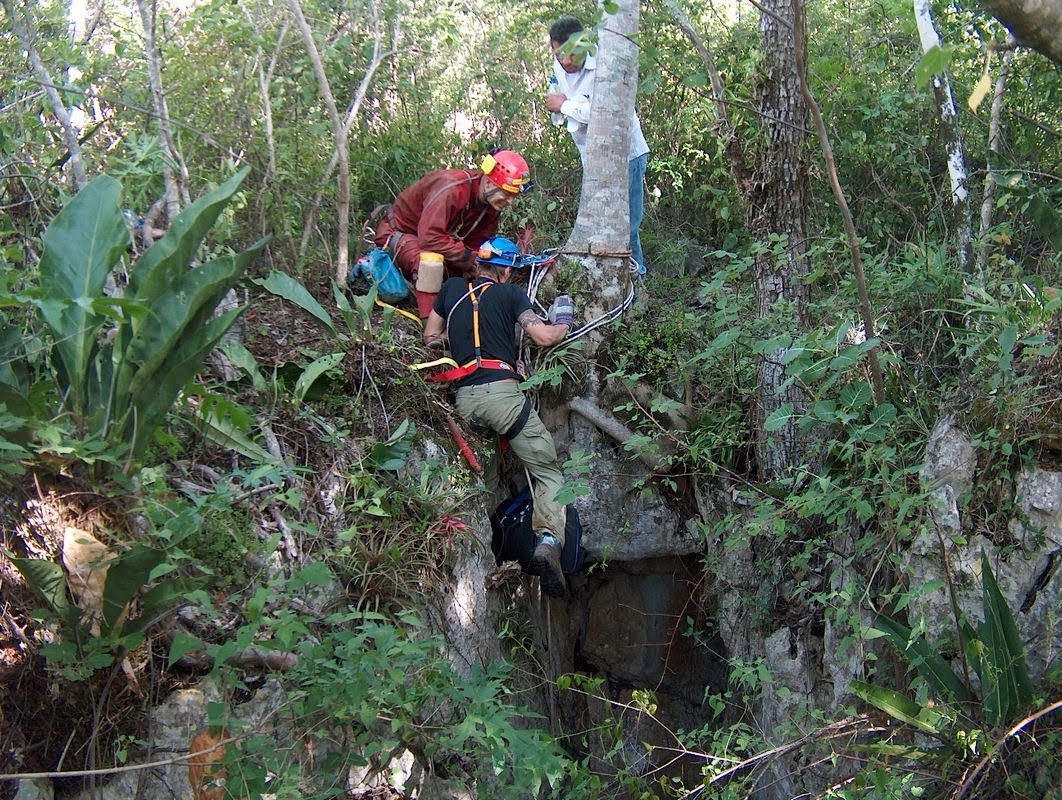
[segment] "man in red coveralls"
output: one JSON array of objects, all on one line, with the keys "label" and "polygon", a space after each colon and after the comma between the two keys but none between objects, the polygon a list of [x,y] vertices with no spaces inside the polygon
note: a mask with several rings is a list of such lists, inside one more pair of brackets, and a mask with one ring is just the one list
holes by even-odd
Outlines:
[{"label": "man in red coveralls", "polygon": [[497,232],[500,214],[531,186],[528,164],[520,155],[510,150],[499,150],[484,158],[479,169],[443,169],[430,172],[400,193],[376,226],[374,241],[377,246],[386,250],[404,275],[415,282],[418,309],[421,318],[427,318],[445,277],[460,277],[466,270],[474,271],[476,254],[480,245]]}]

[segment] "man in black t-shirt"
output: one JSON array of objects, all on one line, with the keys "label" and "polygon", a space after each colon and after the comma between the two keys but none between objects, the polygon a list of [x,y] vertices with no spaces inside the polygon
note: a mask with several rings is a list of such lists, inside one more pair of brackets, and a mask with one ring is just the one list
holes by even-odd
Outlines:
[{"label": "man in black t-shirt", "polygon": [[[507,283],[514,268],[520,268],[520,253],[510,241],[497,237],[486,242],[476,258],[476,271],[468,278],[451,278],[444,283],[424,327],[424,341],[431,346],[448,338],[451,355],[460,366],[456,399],[457,410],[465,419],[503,435],[532,476],[534,500],[532,525],[538,537],[531,564],[531,571],[540,576],[543,592],[552,597],[563,597],[567,588],[559,559],[564,543],[566,511],[555,499],[564,481],[552,437],[518,385],[520,378],[516,371],[515,325],[519,325],[537,346],[550,346],[563,341],[571,327],[573,310],[570,298],[560,295],[551,307],[549,323],[537,316],[523,288]],[[496,494],[500,483],[496,457],[488,466],[484,477],[489,489]]]}]

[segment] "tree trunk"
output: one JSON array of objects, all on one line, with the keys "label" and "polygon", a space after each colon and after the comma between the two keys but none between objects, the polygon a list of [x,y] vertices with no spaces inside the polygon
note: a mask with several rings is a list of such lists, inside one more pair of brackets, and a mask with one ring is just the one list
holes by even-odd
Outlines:
[{"label": "tree trunk", "polygon": [[595,317],[621,304],[627,283],[630,247],[628,172],[631,125],[638,79],[638,49],[631,38],[637,33],[639,21],[639,0],[620,0],[616,14],[605,14],[599,37],[593,99],[587,133],[581,195],[576,221],[565,248],[567,253],[588,255],[585,266],[589,283],[594,289],[594,305],[587,310],[587,317]]},{"label": "tree trunk", "polygon": [[343,285],[347,275],[349,259],[349,209],[350,205],[349,160],[347,129],[340,118],[338,110],[313,34],[305,17],[299,0],[289,0],[296,22],[300,30],[318,82],[319,91],[326,105],[334,136],[334,154],[339,169],[337,207],[338,226],[335,280],[339,285]]},{"label": "tree trunk", "polygon": [[[328,108],[336,144],[322,182],[328,182],[334,169],[339,168],[337,210],[339,214],[339,225],[336,281],[341,285],[345,282],[349,263],[349,219],[350,197],[349,174],[349,136],[368,91],[380,66],[396,52],[401,36],[400,20],[396,18],[390,25],[390,48],[384,51],[387,20],[377,3],[370,4],[373,42],[371,58],[343,119],[341,119],[324,70],[323,64],[298,0],[290,0],[294,15],[301,31],[317,77],[320,90]],[[313,217],[323,198],[323,189],[316,194],[305,221],[302,238],[299,248],[299,258],[303,256],[313,229]]]},{"label": "tree trunk", "polygon": [[[162,148],[169,158],[164,162],[163,171],[165,186],[165,200],[167,227],[171,225],[182,207],[190,204],[187,169],[174,140],[162,78],[162,60],[157,41],[157,6],[153,1],[150,8],[145,0],[137,1],[145,37],[144,45],[149,77],[149,82],[154,102]],[[154,227],[148,214],[143,227],[144,247],[150,246]],[[177,167],[179,174],[175,174],[170,162]]]},{"label": "tree trunk", "polygon": [[979,246],[976,258],[976,271],[979,281],[983,286],[986,264],[991,247],[986,237],[992,225],[993,216],[995,179],[992,161],[992,156],[1000,151],[1003,100],[1006,83],[1014,53],[1015,39],[1008,37],[1007,48],[995,87],[991,109],[988,147],[990,154],[986,164],[986,175],[980,214]]},{"label": "tree trunk", "polygon": [[27,54],[27,58],[35,76],[43,88],[62,131],[69,155],[69,161],[75,187],[79,190],[87,184],[87,176],[76,129],[52,79],[39,54],[34,43],[34,33],[31,23],[19,16],[13,0],[0,0],[10,20],[14,31]]},{"label": "tree trunk", "polygon": [[[950,203],[958,224],[957,249],[960,266],[964,271],[970,268],[972,249],[972,214],[969,199],[968,183],[969,179],[962,136],[950,83],[946,73],[941,73],[932,77],[932,84],[948,159],[948,167],[951,185]],[[933,23],[928,0],[914,0],[913,6],[923,51],[927,52],[934,47],[940,47],[940,40]]]},{"label": "tree trunk", "polygon": [[[806,46],[795,37],[796,0],[766,0],[761,5],[760,27],[762,63],[755,92],[756,106],[763,122],[766,142],[758,154],[750,201],[751,228],[756,239],[767,246],[756,256],[754,266],[759,318],[774,316],[784,328],[773,332],[796,335],[807,328],[806,309],[808,294],[805,278],[808,272],[805,221],[807,170],[804,155],[807,114],[797,69],[796,48]],[[785,347],[781,346],[763,357],[760,372],[757,448],[760,476],[767,480],[783,477],[804,460],[806,445],[792,418],[806,409],[807,397],[795,381],[783,390]],[[763,421],[788,402],[794,410],[787,421],[775,431],[767,431]],[[781,303],[788,306],[779,317],[775,307]]]},{"label": "tree trunk", "polygon": [[1004,23],[1020,43],[1038,51],[1058,65],[1062,66],[1062,18],[1062,0],[984,0],[984,6],[991,14]]}]

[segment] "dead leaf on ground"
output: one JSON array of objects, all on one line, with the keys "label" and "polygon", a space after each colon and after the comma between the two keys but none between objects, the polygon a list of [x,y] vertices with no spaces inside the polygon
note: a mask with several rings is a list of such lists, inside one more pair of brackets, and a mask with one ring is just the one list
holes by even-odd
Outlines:
[{"label": "dead leaf on ground", "polygon": [[100,635],[100,623],[103,618],[103,598],[108,566],[115,556],[107,547],[86,531],[71,527],[65,527],[62,554],[62,562],[68,573],[68,582],[76,603],[85,613],[86,619],[90,620],[92,635]]},{"label": "dead leaf on ground", "polygon": [[226,729],[222,728],[213,733],[210,729],[202,731],[191,740],[189,749],[192,754],[188,764],[189,780],[193,795],[193,800],[224,800],[226,771],[220,764],[225,760],[226,746],[219,744],[230,737]]}]

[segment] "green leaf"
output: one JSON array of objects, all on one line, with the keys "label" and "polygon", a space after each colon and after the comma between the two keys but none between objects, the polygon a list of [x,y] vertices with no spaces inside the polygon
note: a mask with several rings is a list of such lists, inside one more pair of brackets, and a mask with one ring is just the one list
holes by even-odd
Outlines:
[{"label": "green leaf", "polygon": [[1031,705],[1033,701],[1033,693],[1020,635],[1009,607],[998,586],[987,555],[982,551],[981,555],[984,619],[982,639],[986,648],[985,656],[994,680],[986,687],[985,706],[992,724],[998,725],[1008,721],[1015,713]]},{"label": "green leaf", "polygon": [[875,625],[889,640],[901,655],[933,689],[942,700],[963,702],[969,699],[969,693],[966,687],[944,659],[930,648],[924,637],[914,635],[909,628],[885,616],[878,616]]},{"label": "green leaf", "polygon": [[922,706],[913,700],[895,691],[856,680],[851,682],[849,688],[856,696],[873,705],[896,719],[911,725],[926,733],[933,735],[939,735],[941,731],[942,715],[929,708]]},{"label": "green leaf", "polygon": [[102,633],[106,635],[113,631],[118,618],[126,606],[145,584],[154,568],[165,561],[165,553],[139,544],[134,544],[130,549],[118,556],[110,565],[107,571],[103,594],[103,620]]},{"label": "green leaf", "polygon": [[[131,273],[126,295],[150,302],[156,301],[168,293],[172,277],[185,272],[194,261],[203,240],[227,205],[250,170],[245,166],[223,184],[200,198],[180,212],[164,236],[153,244],[139,259]],[[134,327],[128,333],[135,334],[138,329]]]},{"label": "green leaf", "polygon": [[307,393],[319,377],[339,365],[345,356],[343,351],[316,358],[303,372],[298,379],[294,388],[293,397],[297,404],[301,404]]},{"label": "green leaf", "polygon": [[200,578],[176,578],[161,582],[143,594],[140,600],[140,612],[137,617],[126,622],[122,627],[122,635],[144,630],[169,612],[188,601],[190,593],[200,588],[203,582]]},{"label": "green leaf", "polygon": [[256,391],[263,392],[267,390],[267,383],[258,366],[253,354],[240,342],[233,338],[222,340],[219,348],[231,362],[249,376]]},{"label": "green leaf", "polygon": [[403,467],[411,450],[416,431],[415,425],[407,417],[399,426],[386,442],[375,444],[367,459],[367,463],[377,469],[395,471]]},{"label": "green leaf", "polygon": [[334,576],[327,564],[320,562],[312,562],[299,570],[294,577],[292,581],[296,588],[301,588],[306,585],[321,587],[327,586],[334,580]]},{"label": "green leaf", "polygon": [[136,463],[153,437],[154,432],[172,407],[177,395],[202,366],[203,359],[245,309],[235,309],[212,320],[190,338],[182,342],[166,361],[170,368],[161,371],[154,392],[143,391],[133,397],[136,413],[125,424],[134,430],[131,463]]},{"label": "green leaf", "polygon": [[348,331],[352,333],[358,331],[359,326],[353,312],[353,310],[345,293],[334,280],[332,286],[333,297],[347,326]]},{"label": "green leaf", "polygon": [[781,404],[781,406],[770,413],[765,420],[764,426],[765,430],[771,432],[779,430],[783,428],[791,418],[794,407],[794,403],[789,402]]},{"label": "green leaf", "polygon": [[112,178],[102,175],[89,182],[54,218],[43,235],[44,246],[39,267],[46,302],[36,303],[54,335],[69,407],[78,414],[86,414],[88,398],[87,384],[89,369],[97,349],[97,334],[106,317],[92,311],[92,301],[102,295],[107,275],[118,262],[130,243],[130,237],[119,207],[120,184]]},{"label": "green leaf", "polygon": [[198,422],[198,430],[206,439],[235,452],[258,464],[279,464],[278,460],[264,448],[256,443],[228,419],[221,419],[214,412],[213,408],[205,410],[200,406],[191,408]]},{"label": "green leaf", "polygon": [[274,294],[292,302],[315,317],[324,324],[333,335],[339,335],[329,314],[301,283],[285,273],[274,270],[264,279],[256,279],[252,281]]},{"label": "green leaf", "polygon": [[178,629],[174,634],[171,644],[167,662],[167,667],[172,668],[174,664],[187,654],[202,651],[204,647],[203,643],[195,637],[180,629]]},{"label": "green leaf", "polygon": [[915,68],[915,82],[917,86],[927,86],[933,76],[944,73],[949,65],[952,57],[952,52],[951,48],[935,45],[924,53]]},{"label": "green leaf", "polygon": [[[247,263],[229,255],[174,277],[169,286],[170,291],[151,303],[151,322],[142,326],[118,355],[120,364],[115,390],[119,397],[136,394],[154,383],[158,373],[166,367],[166,361],[186,337],[196,337],[203,322],[211,316],[223,296],[242,272]],[[116,413],[124,410],[119,402]]]},{"label": "green leaf", "polygon": [[80,610],[67,598],[67,585],[65,573],[60,565],[49,560],[20,558],[5,550],[4,553],[19,570],[28,584],[48,605],[50,610],[56,613],[67,632],[74,631],[80,618]]}]

